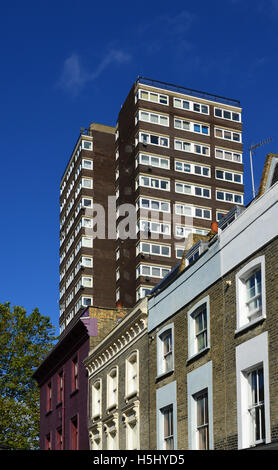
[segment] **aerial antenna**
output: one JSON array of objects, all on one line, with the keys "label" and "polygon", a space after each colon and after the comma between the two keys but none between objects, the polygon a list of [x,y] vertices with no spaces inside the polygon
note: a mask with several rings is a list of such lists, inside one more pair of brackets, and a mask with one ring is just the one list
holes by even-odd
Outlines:
[{"label": "aerial antenna", "polygon": [[255,193],[254,178],[253,169],[252,156],[253,150],[262,146],[268,143],[273,140],[270,138],[253,145],[252,144],[249,150],[250,154],[250,164],[251,170],[252,186],[253,198],[255,198]]}]

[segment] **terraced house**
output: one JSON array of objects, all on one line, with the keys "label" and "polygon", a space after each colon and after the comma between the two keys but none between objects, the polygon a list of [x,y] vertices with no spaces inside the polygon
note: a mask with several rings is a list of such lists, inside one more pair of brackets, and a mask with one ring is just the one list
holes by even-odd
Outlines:
[{"label": "terraced house", "polygon": [[[277,358],[278,344],[278,301],[276,281],[278,272],[277,250],[278,246],[278,230],[277,226],[278,208],[277,155],[268,154],[258,195],[246,208],[236,207],[219,221],[218,233],[208,235],[205,247],[201,241],[189,251],[183,263],[154,288],[148,303],[149,307],[148,329],[149,333],[150,429],[157,431],[150,434],[150,449],[213,449],[278,448],[278,408],[277,404],[278,388],[277,378],[278,370]],[[192,257],[194,249],[198,255]]]},{"label": "terraced house", "polygon": [[125,315],[103,340],[90,350],[89,355],[84,361],[88,374],[89,387],[88,392],[88,425],[91,450],[115,450],[121,449],[132,450],[149,448],[149,442],[148,365],[147,301],[146,297],[136,304],[132,310]]}]

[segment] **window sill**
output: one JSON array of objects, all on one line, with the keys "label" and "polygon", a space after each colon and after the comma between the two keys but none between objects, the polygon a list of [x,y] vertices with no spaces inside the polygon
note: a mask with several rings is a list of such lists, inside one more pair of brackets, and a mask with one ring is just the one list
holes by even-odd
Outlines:
[{"label": "window sill", "polygon": [[58,404],[57,402],[56,408],[58,408],[62,406],[62,402],[61,400]]},{"label": "window sill", "polygon": [[133,398],[136,397],[138,397],[138,392],[137,390],[128,394],[124,397],[125,401],[126,402],[127,402]]},{"label": "window sill", "polygon": [[235,336],[249,330],[250,329],[255,326],[256,326],[261,323],[265,320],[265,317],[263,316],[260,317],[246,324],[241,327],[237,328],[235,331]]},{"label": "window sill", "polygon": [[186,364],[188,364],[196,359],[197,359],[202,356],[206,354],[210,349],[209,345],[208,347],[205,348],[191,356],[187,359]]},{"label": "window sill", "polygon": [[47,411],[46,410],[45,416],[47,416],[51,414],[52,413],[52,409],[51,409]]},{"label": "window sill", "polygon": [[98,414],[96,415],[91,418],[92,422],[96,422],[97,421],[101,418],[101,414]]},{"label": "window sill", "polygon": [[173,374],[174,370],[175,369],[172,369],[166,372],[164,372],[158,375],[155,379],[155,381],[156,383],[161,380]]},{"label": "window sill", "polygon": [[117,404],[115,403],[111,405],[106,408],[106,413],[109,414],[111,412],[115,411],[117,408]]}]

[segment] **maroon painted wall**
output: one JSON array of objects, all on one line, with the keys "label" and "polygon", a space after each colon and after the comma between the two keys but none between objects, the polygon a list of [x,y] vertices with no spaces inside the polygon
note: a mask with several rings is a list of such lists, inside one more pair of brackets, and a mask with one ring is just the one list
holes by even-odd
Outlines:
[{"label": "maroon painted wall", "polygon": [[[40,447],[42,450],[46,449],[46,436],[50,434],[51,446],[52,450],[58,449],[57,442],[57,430],[62,427],[63,443],[63,450],[72,450],[72,445],[71,441],[72,437],[71,423],[73,418],[77,417],[78,435],[78,450],[89,450],[87,418],[87,394],[88,386],[87,373],[82,361],[88,356],[89,348],[89,339],[86,328],[79,321],[67,336],[62,339],[54,348],[35,374],[36,379],[40,388]],[[78,369],[78,388],[73,391],[73,366],[72,361],[77,357]],[[63,398],[62,403],[59,399],[58,392],[59,384],[58,380],[60,372],[63,372],[64,377]],[[49,382],[51,384],[52,396],[51,410],[47,411],[47,390]]]}]

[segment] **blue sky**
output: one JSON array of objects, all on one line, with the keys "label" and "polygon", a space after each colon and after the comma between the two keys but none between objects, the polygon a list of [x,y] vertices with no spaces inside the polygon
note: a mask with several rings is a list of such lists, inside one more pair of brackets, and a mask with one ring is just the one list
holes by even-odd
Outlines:
[{"label": "blue sky", "polygon": [[1,4],[0,30],[1,66],[0,110],[1,119],[0,250],[0,302],[10,301],[12,305],[22,305],[29,311],[36,307],[44,314],[49,315],[58,331],[59,211],[59,187],[60,179],[79,133],[80,127],[87,127],[91,121],[115,126],[120,108],[132,84],[139,75],[240,100],[243,108],[243,130],[246,196],[246,203],[252,198],[248,146],[271,137],[273,142],[257,150],[254,157],[255,186],[258,187],[266,153],[278,153],[277,133],[278,19],[278,0],[219,0],[191,2],[185,1],[97,2],[90,1],[16,0]]}]

